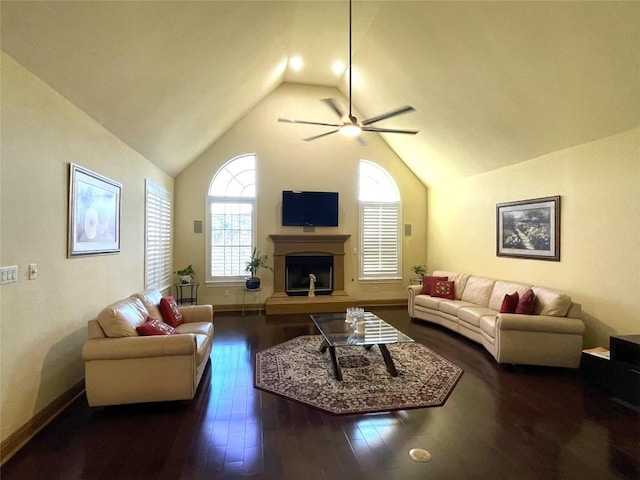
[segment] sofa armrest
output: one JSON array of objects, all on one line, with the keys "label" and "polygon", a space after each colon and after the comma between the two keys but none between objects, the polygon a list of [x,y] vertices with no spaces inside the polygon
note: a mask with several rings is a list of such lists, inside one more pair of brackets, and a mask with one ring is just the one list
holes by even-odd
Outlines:
[{"label": "sofa armrest", "polygon": [[500,330],[510,330],[553,333],[582,335],[585,328],[584,323],[578,318],[537,315],[511,314],[504,313],[497,315],[496,328]]},{"label": "sofa armrest", "polygon": [[178,306],[179,310],[182,315],[184,320],[186,323],[201,322],[206,322],[213,323],[213,305],[190,305],[188,306]]},{"label": "sofa armrest", "polygon": [[409,285],[407,288],[409,295],[410,298],[414,297],[419,294],[422,288],[422,285]]},{"label": "sofa armrest", "polygon": [[415,301],[415,296],[419,294],[421,290],[422,286],[420,285],[410,285],[407,287],[408,295],[408,313],[411,318],[415,317],[415,309],[414,305]]},{"label": "sofa armrest", "polygon": [[156,357],[182,355],[195,355],[197,348],[195,334],[175,334],[177,335],[128,337],[114,338],[90,339],[85,342],[82,351],[82,357],[84,361],[95,360],[116,360],[134,358]]}]

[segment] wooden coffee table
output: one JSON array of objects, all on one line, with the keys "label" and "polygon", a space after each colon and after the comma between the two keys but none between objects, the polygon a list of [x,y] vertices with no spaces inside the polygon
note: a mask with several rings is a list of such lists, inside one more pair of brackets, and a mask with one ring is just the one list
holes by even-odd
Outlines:
[{"label": "wooden coffee table", "polygon": [[345,321],[346,313],[312,314],[311,318],[323,337],[323,341],[320,347],[322,353],[329,349],[336,379],[342,381],[342,373],[336,357],[335,348],[349,346],[362,346],[368,350],[375,345],[378,345],[388,371],[391,376],[396,377],[398,373],[387,347],[387,344],[396,343],[411,343],[415,341],[371,312],[365,312],[365,334],[357,334],[349,323]]}]

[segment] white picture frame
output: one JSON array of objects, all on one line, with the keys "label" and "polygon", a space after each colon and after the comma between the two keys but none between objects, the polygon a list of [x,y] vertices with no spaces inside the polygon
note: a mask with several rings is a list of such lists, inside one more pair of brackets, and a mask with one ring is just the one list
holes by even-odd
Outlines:
[{"label": "white picture frame", "polygon": [[120,226],[121,204],[121,184],[76,164],[70,164],[69,183],[68,247],[68,258],[91,255],[112,254],[120,253]]}]

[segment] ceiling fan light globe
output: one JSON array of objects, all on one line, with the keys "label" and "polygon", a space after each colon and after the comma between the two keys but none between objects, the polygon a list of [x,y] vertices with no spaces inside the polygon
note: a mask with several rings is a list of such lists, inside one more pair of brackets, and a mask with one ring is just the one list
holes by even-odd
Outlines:
[{"label": "ceiling fan light globe", "polygon": [[345,136],[352,137],[358,136],[361,132],[361,128],[357,125],[351,124],[346,124],[348,125],[343,125],[339,130],[341,134]]}]

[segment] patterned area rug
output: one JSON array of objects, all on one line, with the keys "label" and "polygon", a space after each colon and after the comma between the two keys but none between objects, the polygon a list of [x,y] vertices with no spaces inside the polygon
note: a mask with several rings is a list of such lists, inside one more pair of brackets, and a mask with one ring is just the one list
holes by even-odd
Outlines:
[{"label": "patterned area rug", "polygon": [[301,336],[257,353],[255,360],[255,387],[322,410],[337,415],[364,413],[442,406],[462,375],[463,370],[421,344],[389,344],[388,349],[399,373],[398,377],[390,377],[379,349],[376,345],[368,351],[362,347],[338,347],[336,352],[343,376],[343,382],[335,379],[329,352],[321,353],[322,336],[318,335]]}]

